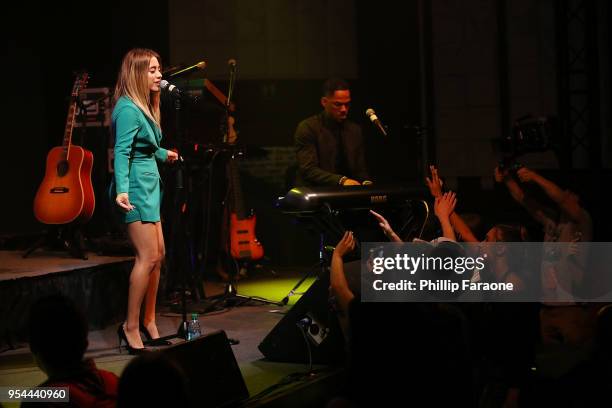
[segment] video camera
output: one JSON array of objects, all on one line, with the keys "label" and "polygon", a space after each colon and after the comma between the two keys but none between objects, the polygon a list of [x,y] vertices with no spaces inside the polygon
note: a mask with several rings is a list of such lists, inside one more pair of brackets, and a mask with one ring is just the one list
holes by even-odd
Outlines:
[{"label": "video camera", "polygon": [[516,158],[526,153],[543,152],[554,150],[557,146],[558,124],[556,119],[550,116],[534,117],[531,115],[526,115],[515,120],[513,124],[512,130],[506,137],[502,137],[499,142],[499,146],[503,158],[499,165],[501,169],[509,169],[514,171],[518,170],[522,166],[516,162]]},{"label": "video camera", "polygon": [[523,165],[517,162],[516,162],[514,157],[503,158],[499,163],[498,161],[498,166],[501,171],[505,170],[509,170],[511,172],[515,172],[520,169]]},{"label": "video camera", "polygon": [[515,120],[510,134],[502,140],[502,152],[508,155],[517,156],[525,153],[540,152],[544,152],[549,150],[555,146],[557,131],[557,121],[551,116],[535,117],[528,115]]}]

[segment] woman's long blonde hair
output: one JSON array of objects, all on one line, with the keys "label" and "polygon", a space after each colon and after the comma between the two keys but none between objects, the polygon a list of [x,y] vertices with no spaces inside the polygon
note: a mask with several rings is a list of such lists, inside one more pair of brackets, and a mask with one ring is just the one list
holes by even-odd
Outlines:
[{"label": "woman's long blonde hair", "polygon": [[123,59],[114,94],[114,103],[122,96],[127,96],[152,120],[161,128],[160,101],[160,92],[151,92],[149,88],[147,75],[151,58],[156,57],[161,66],[161,60],[159,54],[152,50],[141,48],[136,48],[127,52]]}]

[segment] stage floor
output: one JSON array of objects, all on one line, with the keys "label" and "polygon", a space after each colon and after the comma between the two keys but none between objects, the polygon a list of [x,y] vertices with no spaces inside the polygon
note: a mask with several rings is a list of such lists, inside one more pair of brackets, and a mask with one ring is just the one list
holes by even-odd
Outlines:
[{"label": "stage floor", "polygon": [[[252,396],[273,385],[289,374],[306,371],[309,366],[301,364],[278,363],[266,361],[257,346],[299,298],[299,294],[290,297],[289,304],[283,307],[251,301],[244,305],[234,306],[230,305],[215,312],[201,315],[200,320],[204,334],[218,330],[224,330],[228,337],[240,340],[239,344],[231,346],[250,394]],[[21,252],[0,251],[0,280],[37,276],[98,265],[103,263],[129,261],[132,257],[102,257],[90,254],[88,261],[78,259],[42,252],[36,252],[27,259],[21,259]],[[238,294],[259,297],[279,302],[308,270],[303,268],[282,268],[274,270],[268,269],[255,270],[246,278],[241,279],[237,284]],[[10,350],[4,349],[0,354],[0,386],[34,386],[44,381],[46,377],[35,364],[26,342]],[[120,375],[125,366],[133,357],[118,349],[117,325],[113,324],[98,330],[90,331],[86,358],[93,358],[99,367]],[[162,335],[170,335],[176,332],[183,318],[175,305],[164,304],[163,299],[158,309],[157,323]],[[210,297],[224,293],[225,286],[224,282],[203,282],[206,295]],[[187,312],[202,312],[205,306],[210,305],[210,301],[206,299],[200,304],[188,303]],[[313,276],[300,285],[299,293],[306,291],[313,282]],[[184,341],[176,338],[171,342],[176,343]]]},{"label": "stage floor", "polygon": [[[228,336],[240,340],[239,344],[231,346],[251,396],[274,384],[290,373],[306,371],[309,366],[300,364],[277,363],[266,361],[257,348],[258,344],[282,317],[282,309],[274,306],[262,305],[258,306],[241,306],[213,314],[200,317],[204,334],[217,330],[225,330]],[[6,351],[0,355],[0,386],[34,386],[45,380],[46,376],[35,364],[26,344],[17,349]],[[85,357],[94,359],[99,367],[120,375],[126,364],[133,358],[124,350],[119,353],[116,331],[117,327],[114,325],[101,330],[89,332],[89,346]],[[167,335],[174,333],[182,320],[180,315],[169,313],[159,313],[158,324],[162,334]],[[173,343],[181,342],[181,339],[172,339]]]},{"label": "stage floor", "polygon": [[0,281],[14,279],[35,277],[54,273],[74,271],[75,270],[89,268],[101,265],[119,262],[131,261],[134,257],[116,256],[101,256],[88,252],[88,260],[78,259],[71,256],[66,252],[36,250],[26,258],[21,257],[26,251],[0,251]]}]

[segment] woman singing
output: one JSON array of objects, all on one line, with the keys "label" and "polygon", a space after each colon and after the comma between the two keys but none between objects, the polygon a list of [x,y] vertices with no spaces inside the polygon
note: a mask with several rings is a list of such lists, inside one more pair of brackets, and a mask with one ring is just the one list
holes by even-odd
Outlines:
[{"label": "woman singing", "polygon": [[[123,59],[114,95],[115,103],[112,115],[112,126],[115,137],[114,164],[116,203],[121,209],[122,219],[127,225],[127,233],[135,251],[135,263],[130,276],[127,316],[125,323],[118,327],[119,342],[125,341],[130,354],[142,352],[144,347],[140,334],[141,329],[148,339],[159,339],[155,318],[155,307],[161,267],[165,249],[160,219],[160,177],[156,161],[174,163],[178,158],[178,153],[159,147],[162,136],[160,124],[160,82],[162,77],[159,54],[149,49],[131,49]],[[140,309],[144,299],[145,304],[142,328],[140,324]]]}]

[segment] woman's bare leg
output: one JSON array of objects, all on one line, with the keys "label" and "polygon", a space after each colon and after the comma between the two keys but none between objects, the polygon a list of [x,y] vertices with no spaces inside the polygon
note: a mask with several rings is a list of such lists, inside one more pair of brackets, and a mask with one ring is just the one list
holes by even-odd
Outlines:
[{"label": "woman's bare leg", "polygon": [[143,223],[139,221],[128,224],[128,235],[135,250],[135,262],[130,276],[130,280],[128,298],[128,308],[126,322],[124,327],[126,335],[131,347],[138,348],[144,347],[140,337],[139,326],[139,319],[141,306],[149,284],[151,276],[156,267],[160,263],[157,230],[156,224],[152,223]]},{"label": "woman's bare leg", "polygon": [[155,313],[157,294],[159,284],[161,267],[165,256],[165,248],[162,228],[160,222],[155,224],[156,228],[158,247],[158,254],[159,260],[152,272],[149,278],[148,288],[145,297],[145,307],[143,319],[143,323],[149,333],[154,339],[160,337],[156,324]]}]

